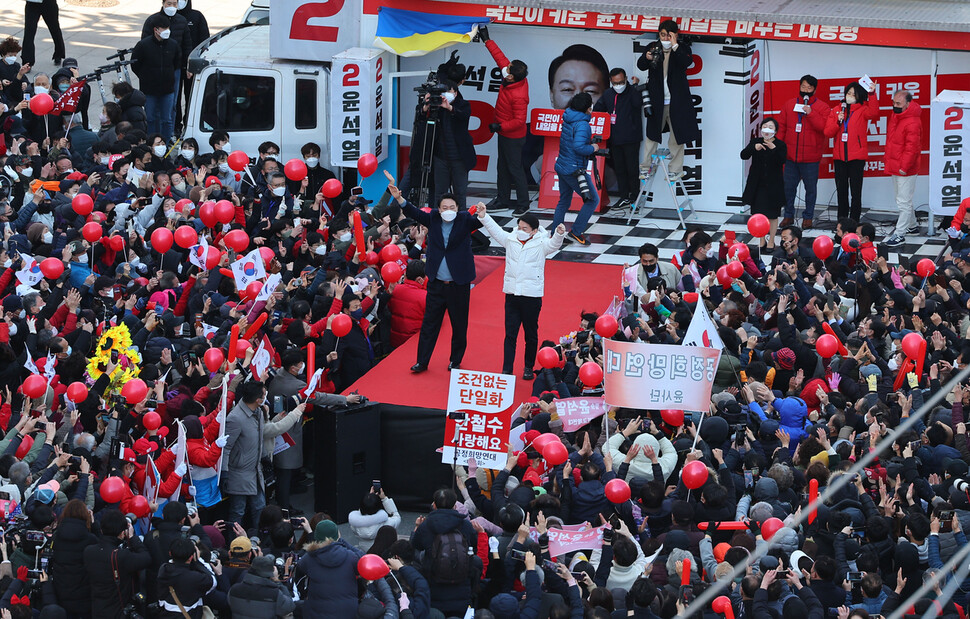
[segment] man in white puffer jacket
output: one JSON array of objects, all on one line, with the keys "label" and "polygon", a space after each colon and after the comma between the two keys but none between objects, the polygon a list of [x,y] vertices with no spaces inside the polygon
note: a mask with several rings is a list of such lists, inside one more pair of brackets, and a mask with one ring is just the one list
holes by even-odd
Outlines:
[{"label": "man in white puffer jacket", "polygon": [[506,249],[506,257],[503,290],[506,296],[505,305],[505,331],[503,364],[502,373],[512,375],[517,340],[520,326],[524,333],[525,346],[523,379],[531,381],[534,377],[534,367],[538,344],[538,322],[544,291],[544,267],[546,259],[561,248],[565,234],[565,227],[561,223],[551,237],[540,225],[537,217],[529,212],[518,217],[517,226],[513,232],[506,231],[487,214],[485,204],[480,202],[477,206],[477,214],[488,234]]}]

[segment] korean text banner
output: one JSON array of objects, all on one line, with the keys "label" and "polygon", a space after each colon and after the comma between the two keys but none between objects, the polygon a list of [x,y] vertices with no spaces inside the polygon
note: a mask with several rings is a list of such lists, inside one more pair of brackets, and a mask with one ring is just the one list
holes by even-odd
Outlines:
[{"label": "korean text banner", "polygon": [[[515,412],[514,401],[515,376],[466,370],[453,370],[451,374],[448,404],[448,412],[465,412],[464,420],[453,419],[451,415],[447,415],[444,443],[442,451],[442,462],[449,464],[453,462],[466,463],[469,458],[475,458],[478,466],[483,468],[500,469],[505,466],[507,450],[506,446],[510,440],[512,416]],[[520,432],[525,426],[521,425],[516,429]]]},{"label": "korean text banner", "polygon": [[571,531],[554,528],[550,528],[547,533],[549,544],[549,550],[550,556],[557,557],[573,552],[583,550],[597,550],[602,548],[603,540],[603,531],[608,525],[581,531]]},{"label": "korean text banner", "polygon": [[717,367],[720,351],[710,348],[622,342],[604,339],[604,380],[605,400],[609,406],[654,409],[675,408],[690,411],[709,411],[711,393]]},{"label": "korean text banner", "polygon": [[605,402],[603,397],[575,397],[555,400],[557,415],[562,423],[564,432],[574,432],[591,421],[604,415],[609,409]]}]

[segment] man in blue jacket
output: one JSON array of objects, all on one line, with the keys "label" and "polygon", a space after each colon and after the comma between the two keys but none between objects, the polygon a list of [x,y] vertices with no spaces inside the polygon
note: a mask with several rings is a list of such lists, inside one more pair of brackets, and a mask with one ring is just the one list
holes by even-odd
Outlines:
[{"label": "man in blue jacket", "polygon": [[409,369],[416,374],[427,370],[440,330],[446,309],[452,326],[452,338],[449,370],[459,368],[466,348],[471,283],[475,278],[475,267],[470,234],[482,226],[481,222],[466,210],[461,210],[453,194],[442,194],[437,210],[427,213],[415,207],[405,200],[390,173],[384,171],[389,182],[388,191],[401,207],[405,215],[429,229],[426,239],[426,276],[428,281],[426,308],[419,336],[417,362]]}]

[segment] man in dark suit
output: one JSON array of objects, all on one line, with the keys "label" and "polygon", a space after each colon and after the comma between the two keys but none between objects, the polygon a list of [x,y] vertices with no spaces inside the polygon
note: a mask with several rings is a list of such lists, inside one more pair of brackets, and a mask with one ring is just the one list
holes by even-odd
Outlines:
[{"label": "man in dark suit", "polygon": [[447,309],[453,332],[449,369],[459,368],[466,348],[469,304],[471,283],[475,278],[475,266],[471,246],[471,233],[481,227],[480,221],[466,210],[460,210],[453,194],[442,194],[436,211],[425,212],[415,207],[405,200],[389,172],[384,171],[389,182],[388,191],[401,207],[405,215],[428,228],[426,244],[426,274],[428,281],[426,308],[419,336],[417,361],[410,369],[417,374],[427,370],[440,330]]}]

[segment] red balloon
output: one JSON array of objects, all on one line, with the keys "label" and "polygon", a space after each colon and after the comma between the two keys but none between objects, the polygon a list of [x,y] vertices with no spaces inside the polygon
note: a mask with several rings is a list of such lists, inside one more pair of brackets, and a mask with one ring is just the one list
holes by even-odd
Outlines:
[{"label": "red balloon", "polygon": [[904,336],[902,340],[902,349],[905,355],[911,359],[916,360],[920,357],[920,350],[922,345],[925,340],[919,333],[913,332]]},{"label": "red balloon", "polygon": [[66,395],[69,400],[76,404],[86,400],[88,393],[88,388],[83,382],[77,381],[72,383],[68,386]]},{"label": "red balloon", "polygon": [[108,238],[108,243],[111,249],[117,252],[123,251],[125,244],[124,238],[119,235],[114,235]]},{"label": "red balloon", "polygon": [[360,576],[369,581],[374,581],[379,580],[387,576],[390,571],[388,565],[380,556],[373,554],[367,554],[360,557],[357,563],[357,569]]},{"label": "red balloon", "polygon": [[936,265],[931,258],[922,258],[917,264],[916,270],[919,276],[925,278],[935,273],[936,269]]},{"label": "red balloon", "polygon": [[557,367],[559,364],[560,359],[559,354],[554,347],[544,347],[539,350],[537,354],[537,359],[541,367],[545,369],[549,369]]},{"label": "red balloon", "polygon": [[247,285],[245,289],[244,296],[251,299],[255,299],[261,290],[263,285],[262,281],[254,281]]},{"label": "red balloon", "polygon": [[218,265],[222,257],[222,252],[217,248],[210,245],[207,249],[204,265],[208,269],[213,269]]},{"label": "red balloon", "polygon": [[[188,217],[191,213],[195,206],[192,200],[187,198],[184,198],[177,201],[175,208],[177,211]],[[206,203],[212,203],[210,201]]]},{"label": "red balloon", "polygon": [[48,386],[46,379],[42,376],[37,374],[33,374],[24,381],[22,388],[23,393],[29,398],[34,399],[42,397],[46,392]]},{"label": "red balloon", "polygon": [[101,239],[103,231],[101,225],[95,222],[87,222],[81,229],[83,237],[90,243],[95,243]]},{"label": "red balloon", "polygon": [[717,613],[723,614],[726,619],[734,619],[734,612],[730,597],[721,595],[712,602],[712,610]]},{"label": "red balloon", "polygon": [[276,256],[274,251],[270,248],[265,246],[259,248],[259,253],[264,263],[264,267],[268,269],[270,265]]},{"label": "red balloon", "polygon": [[229,231],[225,236],[224,239],[226,245],[238,253],[245,251],[248,248],[250,241],[248,234],[243,230],[239,229]]},{"label": "red balloon", "polygon": [[331,325],[331,330],[337,338],[343,337],[350,333],[353,325],[353,322],[350,316],[344,313],[340,313],[335,315]]},{"label": "red balloon", "polygon": [[303,160],[294,158],[288,161],[284,166],[284,174],[289,180],[298,182],[304,180],[307,176],[307,166]]},{"label": "red balloon", "polygon": [[121,394],[129,404],[136,404],[144,400],[147,396],[149,391],[145,382],[142,379],[136,378],[128,381],[122,388]]},{"label": "red balloon", "polygon": [[609,338],[616,334],[619,325],[615,317],[609,314],[604,314],[595,320],[595,330],[602,338]]},{"label": "red balloon", "polygon": [[165,253],[172,247],[174,240],[173,233],[167,228],[156,228],[151,235],[151,245],[158,253]]},{"label": "red balloon", "polygon": [[33,445],[34,439],[33,435],[26,435],[22,440],[17,449],[14,456],[18,459],[23,459],[29,452]]},{"label": "red balloon", "polygon": [[214,228],[219,221],[215,211],[215,204],[211,202],[206,202],[199,208],[199,217],[203,223],[208,228]]},{"label": "red balloon", "polygon": [[770,224],[768,218],[763,214],[755,214],[749,218],[747,225],[748,230],[751,235],[755,237],[762,237],[767,236],[770,231]]},{"label": "red balloon", "polygon": [[322,194],[327,198],[334,198],[340,195],[343,190],[341,182],[335,178],[331,178],[324,182],[322,188]]},{"label": "red balloon", "polygon": [[210,348],[205,351],[203,358],[204,364],[209,371],[214,373],[221,367],[225,359],[224,355],[221,349],[217,348]]},{"label": "red balloon", "polygon": [[705,465],[700,461],[695,460],[688,463],[684,466],[681,474],[683,482],[688,489],[694,490],[703,486],[707,480],[709,472]]},{"label": "red balloon", "polygon": [[731,283],[732,279],[727,269],[727,265],[721,265],[717,270],[716,274],[717,280],[720,285],[725,286]]},{"label": "red balloon", "polygon": [[761,524],[760,530],[764,540],[770,540],[778,530],[784,527],[783,521],[775,517],[767,519],[764,523]]},{"label": "red balloon", "polygon": [[357,169],[361,176],[365,178],[370,176],[377,170],[378,162],[377,157],[370,153],[365,153],[359,157],[357,164]]},{"label": "red balloon", "polygon": [[90,195],[83,193],[79,193],[72,199],[72,208],[77,214],[85,217],[91,213],[93,209],[93,201]]},{"label": "red balloon", "polygon": [[101,483],[100,490],[100,495],[105,502],[110,504],[120,502],[125,493],[126,484],[122,478],[118,477],[108,477]]},{"label": "red balloon", "polygon": [[603,379],[603,370],[595,361],[587,361],[579,368],[579,376],[584,385],[588,387],[593,387],[599,385]]},{"label": "red balloon", "polygon": [[683,425],[685,416],[683,410],[673,409],[661,409],[661,416],[664,422],[674,427],[679,427]]},{"label": "red balloon", "polygon": [[835,355],[838,350],[838,341],[835,336],[826,333],[818,337],[816,341],[816,350],[821,357],[825,359],[828,359]]},{"label": "red balloon", "polygon": [[57,279],[64,271],[64,265],[62,260],[54,257],[50,257],[43,260],[40,264],[40,268],[45,277],[49,279]]},{"label": "red balloon", "polygon": [[381,249],[380,254],[380,258],[385,262],[392,262],[398,260],[402,254],[401,250],[396,244],[388,244]]},{"label": "red balloon", "polygon": [[561,442],[559,438],[555,434],[549,433],[544,433],[535,438],[532,442],[532,448],[538,453],[542,454],[547,446],[548,445],[553,442]]},{"label": "red balloon", "polygon": [[854,252],[858,250],[861,244],[861,240],[857,234],[853,233],[847,233],[842,237],[841,245],[844,251],[849,252]]},{"label": "red balloon", "polygon": [[816,238],[813,242],[813,251],[817,258],[824,261],[832,254],[834,246],[832,239],[825,235],[823,235]]},{"label": "red balloon", "polygon": [[174,233],[175,243],[182,248],[189,248],[198,243],[198,234],[192,226],[188,225],[182,225],[177,228]]},{"label": "red balloon", "polygon": [[728,256],[741,261],[747,260],[750,256],[750,249],[746,244],[738,242],[731,245],[728,252]]},{"label": "red balloon", "polygon": [[689,304],[694,304],[698,301],[699,295],[697,292],[683,292],[683,301]]},{"label": "red balloon", "polygon": [[236,355],[237,359],[244,359],[246,354],[251,346],[248,340],[238,339],[236,346]]},{"label": "red balloon", "polygon": [[377,253],[372,251],[367,251],[365,255],[365,260],[366,264],[371,265],[376,265],[379,261],[379,257]]},{"label": "red balloon", "polygon": [[606,483],[605,488],[605,494],[607,498],[611,503],[616,504],[624,503],[630,499],[631,495],[631,490],[627,482],[622,479],[615,478]]},{"label": "red balloon", "polygon": [[32,113],[39,116],[44,116],[51,112],[54,106],[54,102],[51,96],[46,93],[33,95],[28,105]]},{"label": "red balloon", "polygon": [[145,413],[142,419],[142,423],[145,429],[150,431],[157,430],[161,425],[161,417],[156,411],[150,411]]},{"label": "red balloon", "polygon": [[150,505],[148,499],[142,495],[135,495],[131,504],[131,513],[138,518],[146,518],[150,513]]},{"label": "red balloon", "polygon": [[741,262],[737,261],[732,261],[726,265],[726,269],[727,273],[731,278],[736,279],[742,276],[744,272],[744,268]]},{"label": "red balloon", "polygon": [[568,451],[564,445],[559,440],[546,444],[542,452],[543,457],[550,466],[557,466],[563,464],[568,460]]},{"label": "red balloon", "polygon": [[386,262],[381,268],[381,276],[385,284],[395,283],[399,281],[403,273],[400,265],[396,262]]},{"label": "red balloon", "polygon": [[249,163],[249,159],[245,152],[237,150],[230,153],[227,161],[230,168],[237,172],[243,171]]},{"label": "red balloon", "polygon": [[227,224],[231,222],[235,217],[235,207],[233,203],[227,200],[221,200],[215,203],[215,214],[216,218],[220,223]]}]

